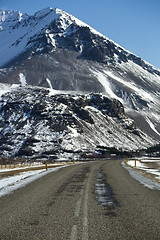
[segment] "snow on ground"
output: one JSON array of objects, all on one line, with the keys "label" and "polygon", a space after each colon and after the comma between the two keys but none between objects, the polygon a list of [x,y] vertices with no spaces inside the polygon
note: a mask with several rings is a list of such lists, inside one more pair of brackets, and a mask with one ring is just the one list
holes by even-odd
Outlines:
[{"label": "snow on ground", "polygon": [[[160,167],[158,167],[158,165],[160,166],[160,160],[153,160],[147,159],[149,160],[138,159],[140,160],[136,160],[136,168],[144,171],[147,173],[149,173],[156,176],[155,177],[155,178],[160,180]],[[131,160],[127,162],[127,165],[132,166],[130,167],[135,167],[135,160]],[[156,166],[156,169],[153,165],[154,162]],[[153,163],[150,165],[149,167],[149,163]]]},{"label": "snow on ground", "polygon": [[[136,160],[136,167],[139,169],[146,169],[147,168],[144,164],[139,161]],[[127,165],[132,166],[130,167],[135,167],[135,160],[129,160],[127,163]]]},{"label": "snow on ground", "polygon": [[[145,186],[151,189],[155,189],[160,190],[160,183],[156,182],[155,180],[160,180],[160,159],[156,160],[150,159],[138,159],[140,160],[136,160],[136,169],[135,166],[135,160],[131,160],[126,163],[127,162],[122,162],[122,166],[126,169],[127,169],[130,175],[139,182]],[[152,177],[154,180],[148,178],[141,175],[144,173]],[[152,167],[153,162],[157,167],[155,168],[153,165]],[[152,163],[150,166],[149,163]],[[138,170],[140,171],[135,171]]]},{"label": "snow on ground", "polygon": [[66,165],[62,166],[54,168],[49,168],[47,172],[45,169],[22,172],[13,176],[7,177],[0,179],[0,197],[4,196],[11,193],[16,190],[27,185],[28,184],[46,175],[52,172],[57,171],[61,168],[68,166],[70,165]]}]

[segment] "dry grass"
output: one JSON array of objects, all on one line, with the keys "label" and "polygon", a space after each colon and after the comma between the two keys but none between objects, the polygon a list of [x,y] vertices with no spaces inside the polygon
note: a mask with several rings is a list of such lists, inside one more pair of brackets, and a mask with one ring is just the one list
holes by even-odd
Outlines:
[{"label": "dry grass", "polygon": [[[160,172],[160,168],[159,161],[155,162],[157,161],[153,162],[145,162],[141,161],[148,169],[155,170],[159,170]],[[143,174],[144,176],[157,182],[160,183],[160,179],[157,179],[157,175],[153,173],[148,173],[150,172],[143,171],[144,173]]]},{"label": "dry grass", "polygon": [[[10,167],[9,168],[12,170],[8,171],[0,172],[0,179],[4,178],[5,177],[10,177],[18,174],[24,172],[39,170],[46,169],[45,163],[44,165],[40,166],[28,166],[28,167],[25,165],[24,165],[20,167],[18,166],[14,165],[14,167],[16,166],[16,168],[18,167],[20,169],[17,169],[13,170],[15,169]],[[47,167],[50,168],[61,167],[59,166],[70,165],[74,163],[62,163],[60,164],[48,164]],[[5,170],[6,169],[5,164],[3,169]],[[8,170],[8,166],[7,168]]]},{"label": "dry grass", "polygon": [[[152,172],[152,173],[147,171],[144,169],[140,169],[137,167],[138,168],[133,167],[131,167],[142,175],[147,178],[155,181],[159,183],[160,183],[160,179],[157,178],[158,176]],[[150,161],[146,162],[147,161],[143,162],[143,160],[137,160],[139,161],[146,166],[147,169],[154,170],[159,170],[160,172],[160,168],[159,161],[149,162]]]},{"label": "dry grass", "polygon": [[157,175],[150,173],[149,173],[144,170],[138,169],[136,167],[136,171],[137,171],[142,175],[147,178],[155,181],[159,183],[160,183],[160,180],[156,178],[157,176]]}]

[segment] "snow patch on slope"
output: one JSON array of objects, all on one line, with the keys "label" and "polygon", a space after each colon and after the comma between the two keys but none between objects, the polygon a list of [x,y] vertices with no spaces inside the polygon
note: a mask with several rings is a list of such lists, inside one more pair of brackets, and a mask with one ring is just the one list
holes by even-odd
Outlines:
[{"label": "snow patch on slope", "polygon": [[153,101],[153,97],[148,93],[141,88],[140,90],[133,82],[128,82],[116,76],[111,72],[107,71],[105,71],[106,75],[107,75],[111,78],[122,84],[123,84],[127,87],[133,91],[138,95],[142,97],[146,100],[149,101],[147,100]]},{"label": "snow patch on slope", "polygon": [[91,70],[93,74],[97,77],[98,80],[104,88],[106,92],[109,97],[117,99],[122,102],[124,101],[116,95],[113,91],[111,85],[109,81],[109,79],[107,75],[101,72],[99,72],[95,70]]},{"label": "snow patch on slope", "polygon": [[47,77],[46,80],[48,84],[50,89],[53,89],[51,82]]},{"label": "snow patch on slope", "polygon": [[154,125],[151,120],[147,117],[146,116],[146,120],[150,126],[153,131],[160,136],[160,134],[156,129]]},{"label": "snow patch on slope", "polygon": [[22,73],[19,74],[20,81],[22,86],[26,86],[27,84],[25,75]]}]

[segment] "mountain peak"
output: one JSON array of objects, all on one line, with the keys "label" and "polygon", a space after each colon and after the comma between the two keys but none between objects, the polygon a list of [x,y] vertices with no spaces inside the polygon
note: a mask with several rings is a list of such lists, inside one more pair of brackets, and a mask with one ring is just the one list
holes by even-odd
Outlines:
[{"label": "mountain peak", "polygon": [[0,10],[0,23],[7,22],[21,21],[22,19],[23,14],[19,11],[15,10]]},{"label": "mountain peak", "polygon": [[[159,140],[160,136],[159,130],[160,130],[159,118],[160,108],[159,104],[160,100],[160,71],[139,57],[128,51],[101,34],[85,23],[68,13],[57,8],[53,9],[49,7],[41,10],[32,15],[24,15],[18,11],[0,11],[0,69],[0,83],[19,84],[25,88],[27,92],[29,91],[26,86],[31,85],[50,89],[55,95],[55,90],[73,92],[91,93],[96,92],[100,92],[111,98],[115,98],[123,104],[128,115],[137,121],[138,125],[149,134]],[[83,104],[84,109],[79,112],[76,106],[76,113],[85,116],[89,116],[85,111],[89,108]],[[123,126],[132,132],[132,123],[130,120],[128,125]],[[111,108],[117,112],[117,105],[112,101]],[[108,109],[101,106],[101,112],[105,112]],[[115,139],[110,130],[109,131],[110,139]],[[129,135],[132,137],[140,133],[134,131],[133,135]],[[101,123],[103,123],[100,112],[98,113]],[[37,101],[37,107],[41,100],[41,96]],[[94,116],[95,110],[89,113]],[[66,111],[64,118],[69,115]],[[44,106],[49,103],[48,98]],[[81,103],[81,98],[77,101]],[[36,93],[42,90],[38,89]],[[60,103],[64,104],[65,100]],[[133,148],[131,143],[130,148]],[[124,138],[122,144],[124,143]]]},{"label": "mountain peak", "polygon": [[[32,55],[43,50],[51,51],[57,47],[60,48],[66,48],[79,53],[79,57],[107,64],[119,63],[124,62],[133,61],[145,69],[160,75],[159,71],[154,67],[144,61],[105,36],[103,35],[87,24],[63,10],[56,8],[47,7],[37,12],[33,15],[22,14],[21,12],[16,10],[0,11],[0,40],[1,44],[0,53],[0,67],[3,67],[15,58],[27,51],[31,51]],[[35,47],[34,51],[31,50]]]}]

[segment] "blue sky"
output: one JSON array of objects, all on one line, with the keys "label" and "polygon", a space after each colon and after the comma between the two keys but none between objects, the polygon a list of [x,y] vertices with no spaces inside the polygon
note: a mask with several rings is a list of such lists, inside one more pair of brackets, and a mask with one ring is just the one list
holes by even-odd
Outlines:
[{"label": "blue sky", "polygon": [[33,14],[37,11],[46,7],[59,8],[64,10],[75,16],[81,20],[88,24],[100,32],[125,48],[157,67],[160,68],[160,0],[83,0],[79,1],[75,0],[26,0],[28,1],[20,0],[0,0],[0,9],[4,10],[9,9],[15,10],[19,10],[24,13]]}]

